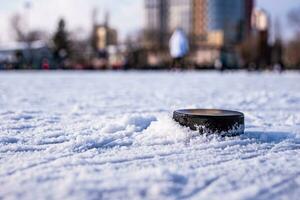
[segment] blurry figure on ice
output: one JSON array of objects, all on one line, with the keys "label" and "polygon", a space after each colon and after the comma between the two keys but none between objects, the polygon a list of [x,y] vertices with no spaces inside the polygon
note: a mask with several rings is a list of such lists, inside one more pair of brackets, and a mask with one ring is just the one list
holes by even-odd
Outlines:
[{"label": "blurry figure on ice", "polygon": [[170,39],[169,44],[170,54],[172,58],[172,63],[171,68],[185,67],[184,66],[184,57],[188,54],[189,48],[188,40],[186,35],[182,29],[178,28],[177,28],[172,35]]}]

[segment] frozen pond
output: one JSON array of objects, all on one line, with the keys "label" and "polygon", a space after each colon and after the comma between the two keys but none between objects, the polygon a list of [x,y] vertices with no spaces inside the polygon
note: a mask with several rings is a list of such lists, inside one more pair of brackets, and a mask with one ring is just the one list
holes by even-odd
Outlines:
[{"label": "frozen pond", "polygon": [[[156,72],[48,72],[0,72],[0,198],[25,199],[146,199],[232,199],[299,199],[300,192],[300,73],[292,72],[282,74],[272,73],[254,73],[238,72],[221,74],[216,72],[184,72],[180,73]],[[221,138],[217,136],[203,136],[182,127],[172,121],[172,110],[180,108],[218,108],[238,110],[245,113],[246,121],[246,134],[231,138]]]}]

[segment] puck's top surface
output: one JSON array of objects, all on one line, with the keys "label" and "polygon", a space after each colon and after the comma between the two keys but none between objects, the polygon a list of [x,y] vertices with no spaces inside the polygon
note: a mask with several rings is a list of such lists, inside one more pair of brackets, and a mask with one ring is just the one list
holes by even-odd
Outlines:
[{"label": "puck's top surface", "polygon": [[177,110],[174,112],[178,114],[187,115],[193,117],[233,117],[244,116],[243,113],[235,111],[224,110],[210,109],[185,109],[181,110]]}]

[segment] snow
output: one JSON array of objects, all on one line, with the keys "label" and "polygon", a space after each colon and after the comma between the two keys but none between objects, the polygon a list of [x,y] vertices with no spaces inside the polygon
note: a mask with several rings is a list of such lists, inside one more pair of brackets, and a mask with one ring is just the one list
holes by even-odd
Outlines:
[{"label": "snow", "polygon": [[[298,199],[300,192],[300,75],[297,71],[280,74],[267,72],[261,73],[232,72],[228,73],[206,72],[57,72],[0,72],[0,199],[223,199]],[[215,135],[201,135],[177,124],[172,119],[172,111],[180,108],[219,108],[237,110],[245,113],[246,123],[245,135],[229,138],[219,137]]]}]

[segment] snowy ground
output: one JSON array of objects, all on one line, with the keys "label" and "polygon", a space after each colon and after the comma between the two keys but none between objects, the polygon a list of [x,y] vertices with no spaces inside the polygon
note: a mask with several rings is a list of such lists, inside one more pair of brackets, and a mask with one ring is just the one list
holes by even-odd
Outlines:
[{"label": "snowy ground", "polygon": [[[19,199],[163,199],[299,199],[300,191],[300,73],[292,72],[280,75],[275,73],[245,73],[188,72],[184,73],[150,72],[143,73],[135,72],[122,73],[102,72],[97,73],[79,72],[0,72],[0,198]],[[246,121],[246,131],[244,135],[232,138],[221,138],[217,136],[202,136],[178,125],[171,118],[173,110],[180,108],[220,108],[238,110],[245,113]]]}]

